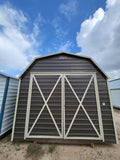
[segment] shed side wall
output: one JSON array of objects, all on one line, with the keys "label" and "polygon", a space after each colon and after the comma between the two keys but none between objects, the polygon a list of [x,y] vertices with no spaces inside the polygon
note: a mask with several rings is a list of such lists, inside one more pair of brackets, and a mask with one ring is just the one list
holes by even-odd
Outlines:
[{"label": "shed side wall", "polygon": [[112,105],[117,108],[120,108],[120,89],[114,89],[116,90],[111,90],[111,95],[112,101]]},{"label": "shed side wall", "polygon": [[3,117],[1,130],[1,134],[3,134],[12,128],[13,119],[15,107],[15,104],[17,92],[18,84],[18,80],[10,78],[9,83],[8,92],[7,90],[7,95],[6,99],[4,112]]},{"label": "shed side wall", "polygon": [[1,108],[3,97],[5,87],[6,79],[7,78],[5,78],[1,76],[0,77],[0,110],[1,112]]},{"label": "shed side wall", "polygon": [[[23,140],[24,138],[24,132],[26,113],[27,104],[28,92],[30,76],[30,72],[96,72],[97,74],[98,88],[99,92],[100,102],[102,114],[103,126],[104,130],[105,142],[111,142],[115,143],[115,135],[111,111],[109,98],[107,85],[106,78],[100,71],[90,60],[83,58],[79,58],[74,56],[64,55],[60,54],[62,55],[58,55],[38,60],[37,59],[33,65],[32,63],[32,65],[23,76],[21,80],[20,92],[19,96],[17,114],[15,126],[14,140],[18,139],[19,140]],[[105,105],[105,106],[103,105],[104,103]]]},{"label": "shed side wall", "polygon": [[[1,131],[2,119],[2,108],[3,110],[2,106],[3,102],[4,90],[5,90],[6,78],[1,76],[0,77],[0,131]],[[0,133],[1,136],[1,132]],[[3,107],[4,107],[4,106],[3,105]]]}]

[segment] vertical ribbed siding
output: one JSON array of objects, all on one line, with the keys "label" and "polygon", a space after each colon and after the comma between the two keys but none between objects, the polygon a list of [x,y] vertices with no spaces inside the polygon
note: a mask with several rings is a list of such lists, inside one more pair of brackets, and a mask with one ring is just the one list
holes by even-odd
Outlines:
[{"label": "vertical ribbed siding", "polygon": [[1,76],[0,77],[0,136],[1,134],[2,121],[4,108],[4,103],[3,103],[5,91],[6,82],[6,78]]},{"label": "vertical ribbed siding", "polygon": [[2,121],[1,134],[3,134],[12,128],[13,119],[15,107],[16,98],[18,86],[18,80],[11,78],[10,77],[9,84],[7,92],[6,100],[4,108],[4,112]]},{"label": "vertical ribbed siding", "polygon": [[[97,74],[98,87],[100,100],[100,104],[102,113],[102,117],[104,133],[105,142],[111,142],[115,143],[116,142],[112,116],[110,105],[110,102],[108,94],[108,89],[106,81],[106,78],[98,68],[88,59],[84,58],[80,58],[73,56],[63,54],[54,56],[50,57],[36,60],[29,68],[22,77],[21,79],[21,83],[19,97],[18,104],[17,115],[16,119],[15,128],[14,139],[24,140],[24,132],[25,124],[26,112],[27,104],[28,92],[30,76],[30,72],[58,72],[56,73],[63,72],[96,72]],[[105,106],[102,104],[105,103]]]},{"label": "vertical ribbed siding", "polygon": [[3,97],[5,86],[6,82],[6,78],[5,78],[1,76],[0,77],[0,114],[1,112],[1,108]]},{"label": "vertical ribbed siding", "polygon": [[112,100],[112,104],[115,108],[119,108],[120,110],[120,89],[114,89],[116,90],[113,89],[111,90],[110,91]]}]

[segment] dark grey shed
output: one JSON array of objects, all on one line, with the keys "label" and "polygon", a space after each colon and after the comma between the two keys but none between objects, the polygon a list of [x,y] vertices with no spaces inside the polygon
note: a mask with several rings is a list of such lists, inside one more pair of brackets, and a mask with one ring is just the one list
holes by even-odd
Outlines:
[{"label": "dark grey shed", "polygon": [[107,80],[108,78],[107,76],[102,70],[91,58],[82,56],[75,54],[64,52],[60,52],[40,57],[34,59],[31,64],[27,67],[19,77],[19,86],[16,105],[12,134],[12,140],[17,141],[39,141],[42,143],[66,143],[70,144],[93,143],[105,143],[103,142],[117,143],[117,136],[114,119],[113,118],[113,109],[112,109]]}]

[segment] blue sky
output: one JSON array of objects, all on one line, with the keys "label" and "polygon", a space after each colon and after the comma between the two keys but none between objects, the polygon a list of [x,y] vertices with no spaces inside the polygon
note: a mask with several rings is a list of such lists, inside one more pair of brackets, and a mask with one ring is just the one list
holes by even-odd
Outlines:
[{"label": "blue sky", "polygon": [[34,57],[48,54],[61,51],[66,51],[74,53],[92,57],[100,66],[112,79],[115,78],[120,77],[120,66],[119,62],[120,58],[120,35],[119,31],[120,27],[120,14],[119,12],[120,8],[120,4],[119,0],[57,0],[19,0],[21,1],[9,0],[11,1],[0,0],[0,71],[5,72],[11,75],[15,76],[20,74],[24,69],[32,60]]}]

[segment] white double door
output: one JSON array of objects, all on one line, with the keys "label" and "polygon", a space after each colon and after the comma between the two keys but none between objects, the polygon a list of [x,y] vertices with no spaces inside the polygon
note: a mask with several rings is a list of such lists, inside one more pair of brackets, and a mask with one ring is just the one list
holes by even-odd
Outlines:
[{"label": "white double door", "polygon": [[31,73],[30,80],[28,98],[26,117],[25,131],[24,138],[53,138],[76,139],[90,139],[103,140],[103,128],[101,114],[99,99],[98,89],[96,75],[95,73]]}]

